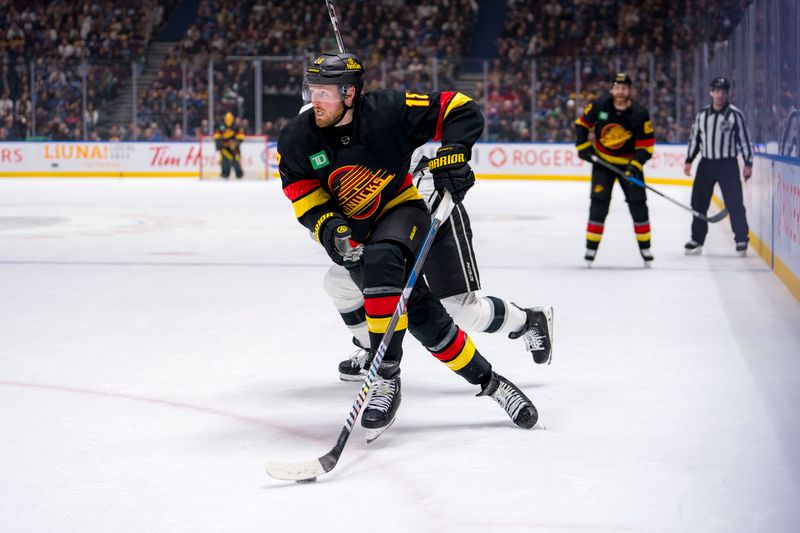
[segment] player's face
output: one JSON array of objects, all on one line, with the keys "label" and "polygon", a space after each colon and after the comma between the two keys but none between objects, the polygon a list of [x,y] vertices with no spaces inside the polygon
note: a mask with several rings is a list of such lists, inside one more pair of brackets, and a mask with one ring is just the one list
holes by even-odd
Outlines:
[{"label": "player's face", "polygon": [[616,103],[617,102],[622,102],[626,101],[630,99],[631,89],[629,85],[622,83],[613,83],[611,89],[611,93]]},{"label": "player's face", "polygon": [[[310,101],[313,107],[316,125],[322,128],[334,125],[341,119],[345,112],[344,103],[341,98],[338,85],[307,85],[307,100]],[[355,90],[351,88],[348,92],[347,101],[348,105],[352,104],[351,90],[353,95]]]},{"label": "player's face", "polygon": [[710,93],[714,106],[718,108],[724,107],[727,102],[728,98],[728,91],[724,89],[713,89]]}]

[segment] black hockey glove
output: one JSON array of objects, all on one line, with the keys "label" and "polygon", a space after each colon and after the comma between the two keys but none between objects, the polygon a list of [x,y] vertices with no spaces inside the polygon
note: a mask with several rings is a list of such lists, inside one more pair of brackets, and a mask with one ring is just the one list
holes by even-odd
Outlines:
[{"label": "black hockey glove", "polygon": [[345,220],[339,216],[334,216],[326,222],[321,231],[320,240],[329,256],[335,263],[349,269],[359,267],[363,251],[363,244],[358,244],[354,246],[350,239],[352,231]]},{"label": "black hockey glove", "polygon": [[428,167],[432,174],[435,188],[439,191],[449,190],[455,203],[461,203],[468,189],[474,185],[475,177],[473,172],[468,164],[469,154],[467,148],[460,144],[448,144],[439,148],[435,157],[428,161]]},{"label": "black hockey glove", "polygon": [[631,163],[626,166],[625,172],[626,176],[630,176],[642,182],[644,178],[643,172],[640,168],[635,165]]},{"label": "black hockey glove", "polygon": [[578,145],[578,154],[579,158],[593,164],[592,156],[596,154],[594,147],[589,140],[582,145]]}]

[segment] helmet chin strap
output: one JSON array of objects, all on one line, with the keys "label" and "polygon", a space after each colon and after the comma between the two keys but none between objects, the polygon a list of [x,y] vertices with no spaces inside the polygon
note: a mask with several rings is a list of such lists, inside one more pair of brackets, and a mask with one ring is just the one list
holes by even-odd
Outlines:
[{"label": "helmet chin strap", "polygon": [[[346,97],[342,97],[341,101],[343,107],[342,111],[340,115],[336,120],[333,125],[334,127],[338,126],[345,116],[348,111],[354,109],[354,105],[347,106],[346,101]],[[353,103],[355,103],[355,96],[353,99]]]},{"label": "helmet chin strap", "polygon": [[347,106],[343,100],[342,105],[343,103],[343,108],[341,113],[334,123],[333,126],[335,127],[339,125],[339,124],[344,118],[348,110],[352,109],[352,106]]}]

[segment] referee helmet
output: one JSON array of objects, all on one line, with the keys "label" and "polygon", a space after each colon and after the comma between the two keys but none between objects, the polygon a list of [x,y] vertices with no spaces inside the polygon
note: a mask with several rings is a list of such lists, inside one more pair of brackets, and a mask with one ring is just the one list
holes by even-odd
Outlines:
[{"label": "referee helmet", "polygon": [[729,91],[731,87],[730,81],[724,77],[718,77],[713,79],[710,85],[711,89],[719,89]]}]

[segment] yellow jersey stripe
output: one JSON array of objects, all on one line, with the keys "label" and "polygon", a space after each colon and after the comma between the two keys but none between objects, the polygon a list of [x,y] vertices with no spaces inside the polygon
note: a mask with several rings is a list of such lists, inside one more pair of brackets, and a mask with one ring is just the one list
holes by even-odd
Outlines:
[{"label": "yellow jersey stripe", "polygon": [[292,204],[296,218],[300,218],[311,209],[315,207],[323,204],[330,200],[330,195],[322,189],[318,188],[312,192],[294,201]]},{"label": "yellow jersey stripe", "polygon": [[401,203],[412,200],[417,200],[422,199],[422,197],[415,186],[412,185],[402,193],[395,198],[390,201],[381,211],[378,216],[379,219],[382,215],[390,209]]},{"label": "yellow jersey stripe", "polygon": [[611,163],[619,165],[626,165],[630,163],[631,159],[623,157],[618,157],[606,154],[598,151],[597,155],[603,159]]},{"label": "yellow jersey stripe", "polygon": [[444,112],[443,119],[446,119],[448,115],[452,110],[457,108],[463,105],[472,100],[471,98],[459,92],[451,99],[447,107]]}]

